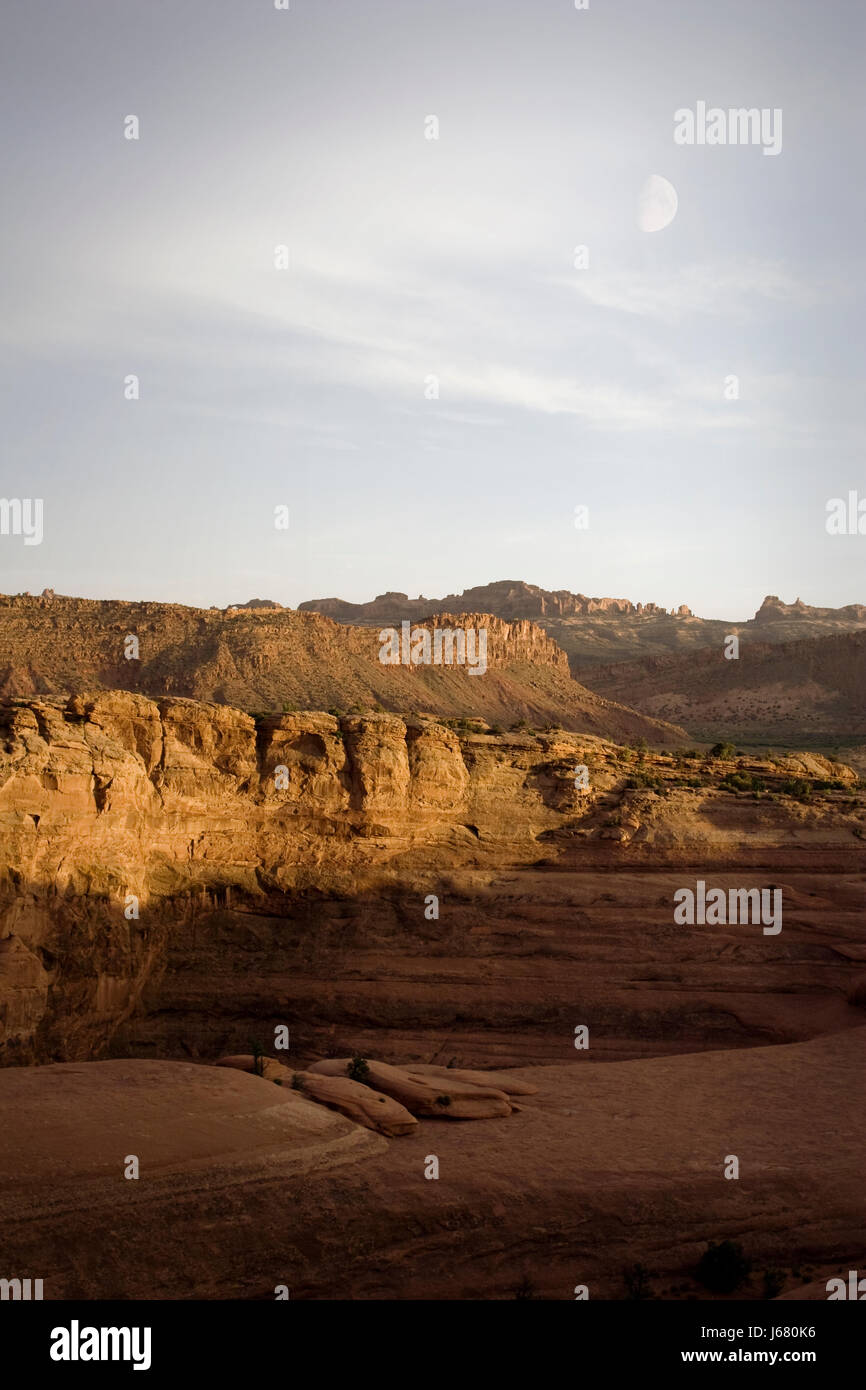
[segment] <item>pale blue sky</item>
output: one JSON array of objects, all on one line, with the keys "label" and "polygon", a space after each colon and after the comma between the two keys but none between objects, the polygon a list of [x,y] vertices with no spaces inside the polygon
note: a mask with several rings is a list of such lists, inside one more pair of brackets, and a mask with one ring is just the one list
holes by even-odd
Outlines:
[{"label": "pale blue sky", "polygon": [[[825,501],[866,485],[863,449],[863,6],[786,0],[593,0],[587,13],[562,0],[293,0],[288,14],[265,0],[84,0],[44,4],[7,0],[0,23],[2,467],[1,495],[44,498],[46,539],[38,547],[0,536],[0,588],[221,605],[259,595],[292,604],[330,594],[361,601],[391,587],[432,596],[507,577],[586,593],[688,605],[706,616],[748,617],[768,591],[822,605],[866,600],[866,537],[826,535]],[[673,143],[674,110],[697,104],[783,108],[783,150],[773,159],[756,147],[680,147]],[[636,229],[635,198],[649,173],[669,178],[680,196],[675,222],[653,235]],[[126,374],[140,375],[141,400],[123,400]],[[289,533],[274,530],[273,507],[291,508]],[[125,115],[140,117],[140,141],[123,139]],[[275,245],[289,245],[290,270],[273,268]],[[590,506],[590,529],[574,530],[575,505]],[[575,245],[589,246],[590,269],[573,269]],[[723,399],[728,374],[740,377],[740,400]],[[425,116],[439,118],[440,140],[424,140]],[[440,400],[424,399],[427,375],[440,377]]]}]

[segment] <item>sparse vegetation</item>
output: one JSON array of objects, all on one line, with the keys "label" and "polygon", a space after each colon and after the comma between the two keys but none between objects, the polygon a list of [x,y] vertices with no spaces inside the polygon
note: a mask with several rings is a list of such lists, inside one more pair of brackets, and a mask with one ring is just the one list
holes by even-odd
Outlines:
[{"label": "sparse vegetation", "polygon": [[626,1289],[626,1299],[637,1301],[652,1298],[651,1282],[652,1274],[642,1263],[635,1263],[623,1269],[623,1277]]},{"label": "sparse vegetation", "polygon": [[708,756],[711,759],[716,759],[724,761],[731,761],[736,755],[736,747],[732,744],[728,742],[718,742],[710,750]]},{"label": "sparse vegetation", "polygon": [[765,1271],[763,1277],[763,1298],[769,1300],[777,1298],[784,1288],[784,1275],[782,1270],[772,1268]]},{"label": "sparse vegetation", "polygon": [[789,778],[782,783],[780,790],[783,794],[801,801],[807,801],[811,799],[813,791],[813,783],[804,778]]},{"label": "sparse vegetation", "polygon": [[359,1054],[354,1054],[348,1066],[347,1070],[347,1074],[350,1079],[365,1084],[369,1075],[369,1066],[367,1060]]},{"label": "sparse vegetation", "polygon": [[665,791],[665,781],[658,773],[638,769],[626,779],[625,785],[627,789],[646,789],[661,792]]},{"label": "sparse vegetation", "polygon": [[745,772],[729,772],[719,781],[719,786],[724,789],[736,792],[749,792],[758,793],[766,790],[766,786],[762,779]]},{"label": "sparse vegetation", "polygon": [[707,1249],[701,1257],[696,1270],[696,1277],[701,1284],[712,1292],[723,1294],[732,1293],[744,1283],[751,1271],[751,1263],[746,1256],[741,1245],[737,1242],[726,1240],[720,1243],[710,1242]]}]

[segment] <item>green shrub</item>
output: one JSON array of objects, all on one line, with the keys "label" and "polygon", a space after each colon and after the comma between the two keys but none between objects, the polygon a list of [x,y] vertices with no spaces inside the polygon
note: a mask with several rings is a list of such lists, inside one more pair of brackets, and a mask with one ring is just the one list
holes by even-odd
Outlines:
[{"label": "green shrub", "polygon": [[812,783],[806,779],[802,778],[789,778],[783,782],[780,789],[782,793],[791,797],[803,801],[807,801],[811,799],[813,788]]},{"label": "green shrub", "polygon": [[736,753],[736,749],[734,745],[728,742],[718,742],[710,750],[709,757],[713,759],[718,759],[728,761],[732,759]]},{"label": "green shrub", "polygon": [[366,1083],[369,1073],[369,1068],[367,1060],[359,1054],[355,1054],[348,1066],[347,1071],[349,1078],[361,1083]]},{"label": "green shrub", "polygon": [[729,790],[740,792],[760,792],[766,789],[762,779],[744,772],[732,772],[726,774],[719,782],[720,787]]},{"label": "green shrub", "polygon": [[664,789],[665,785],[664,781],[659,774],[638,769],[627,778],[625,783],[626,789],[648,789],[658,791]]}]

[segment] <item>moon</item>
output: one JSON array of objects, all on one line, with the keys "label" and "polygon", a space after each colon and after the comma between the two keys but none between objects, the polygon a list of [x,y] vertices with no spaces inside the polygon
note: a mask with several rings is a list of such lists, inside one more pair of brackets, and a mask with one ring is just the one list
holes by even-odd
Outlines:
[{"label": "moon", "polygon": [[660,175],[652,174],[645,181],[638,196],[637,213],[637,227],[644,232],[654,232],[662,230],[672,222],[677,212],[678,204],[678,197],[675,189],[669,181]]}]

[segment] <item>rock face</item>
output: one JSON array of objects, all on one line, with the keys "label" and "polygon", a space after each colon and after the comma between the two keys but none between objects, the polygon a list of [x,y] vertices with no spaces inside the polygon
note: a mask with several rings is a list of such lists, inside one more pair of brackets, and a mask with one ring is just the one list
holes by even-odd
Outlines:
[{"label": "rock face", "polygon": [[768,595],[763,601],[755,615],[754,622],[761,624],[782,621],[786,619],[826,619],[851,620],[857,623],[866,623],[866,605],[856,603],[837,608],[817,607],[805,604],[798,597],[793,604],[785,604],[777,595]]},{"label": "rock face", "polygon": [[503,581],[439,599],[409,599],[405,593],[389,592],[366,604],[354,604],[331,598],[301,604],[299,611],[325,614],[342,622],[365,625],[414,621],[447,611],[458,612],[470,608],[495,614],[507,620],[532,619],[567,653],[573,676],[595,688],[592,671],[610,664],[692,654],[705,647],[721,651],[727,634],[736,633],[743,642],[780,642],[827,636],[866,628],[866,605],[853,603],[837,609],[808,606],[799,600],[790,606],[769,595],[751,620],[698,619],[685,603],[668,611],[663,605],[611,598],[593,598],[564,591],[548,591],[521,581]]},{"label": "rock face", "polygon": [[574,748],[567,737],[464,737],[430,720],[408,724],[390,715],[336,718],[325,714],[291,714],[259,720],[227,707],[114,692],[61,700],[15,700],[0,709],[0,831],[5,865],[0,885],[0,1041],[7,1056],[90,1057],[140,1004],[143,988],[157,983],[173,936],[194,940],[206,922],[233,905],[284,916],[287,893],[304,918],[303,893],[363,895],[399,876],[410,857],[441,850],[444,863],[476,858],[482,833],[496,862],[531,857],[537,834],[557,824],[576,799],[561,787]]},{"label": "rock face", "polygon": [[[660,725],[585,690],[570,678],[568,657],[542,628],[525,618],[511,623],[488,613],[465,611],[428,620],[427,627],[486,631],[484,663],[477,647],[469,652],[469,663],[393,664],[379,659],[385,644],[370,627],[346,628],[318,614],[260,608],[198,610],[177,605],[94,601],[60,597],[0,596],[0,696],[91,694],[99,690],[123,689],[151,697],[172,696],[230,705],[249,711],[307,709],[424,711],[442,717],[476,716],[508,726],[521,719],[624,739],[643,736],[652,744],[675,744],[684,737],[681,731]],[[471,674],[471,665],[487,668]]]},{"label": "rock face", "polygon": [[[852,984],[855,899],[845,886],[863,853],[863,812],[849,791],[829,792],[807,807],[785,796],[757,802],[718,785],[733,765],[703,769],[691,787],[662,754],[648,764],[664,792],[629,786],[635,756],[597,738],[563,733],[497,736],[461,733],[430,720],[295,713],[256,720],[229,707],[111,692],[62,700],[13,700],[0,709],[0,1056],[6,1063],[86,1058],[114,1052],[210,1058],[272,1039],[274,1024],[291,1024],[300,1046],[294,1066],[339,1046],[410,1063],[508,1066],[557,1056],[578,998],[592,997],[597,1029],[612,1055],[646,1046],[803,1036],[773,992],[785,980],[766,966],[780,947],[760,940],[730,968],[737,932],[670,940],[670,894],[685,880],[754,863],[791,885],[802,916],[786,926],[781,942],[800,989],[813,988],[810,894],[817,894],[827,956],[809,1027],[845,1026],[845,997]],[[670,983],[662,990],[640,969],[634,980],[610,969],[625,915],[636,959],[666,961]],[[844,779],[829,763],[754,768],[778,793],[790,776]],[[693,1002],[722,968],[733,992],[703,1002],[699,1025]],[[590,767],[590,789],[575,787],[577,765]]]},{"label": "rock face", "polygon": [[[500,581],[464,590],[460,595],[451,594],[442,599],[427,599],[421,596],[412,601],[405,593],[390,591],[367,603],[355,604],[335,598],[308,601],[299,605],[299,611],[321,613],[345,623],[398,623],[404,619],[416,620],[451,612],[482,611],[509,620],[532,618],[585,616],[591,614],[627,614],[666,615],[666,609],[653,603],[634,603],[626,599],[590,597],[565,590],[549,591],[521,581]],[[689,608],[682,604],[675,616],[691,616]]]}]

